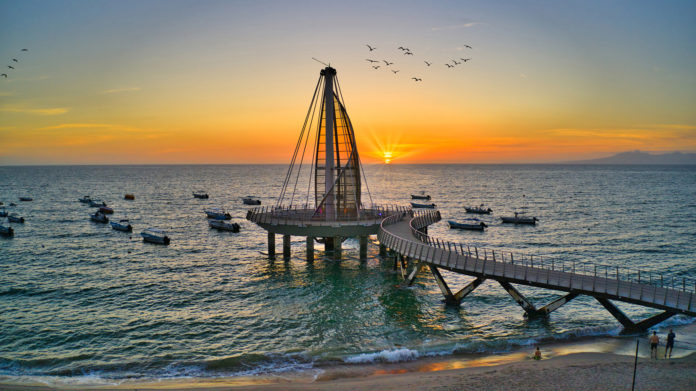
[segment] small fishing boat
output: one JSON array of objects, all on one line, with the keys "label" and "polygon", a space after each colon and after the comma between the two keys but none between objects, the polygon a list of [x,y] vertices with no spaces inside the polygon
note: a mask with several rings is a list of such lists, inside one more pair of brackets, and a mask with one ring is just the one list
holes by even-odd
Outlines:
[{"label": "small fishing boat", "polygon": [[90,214],[90,219],[95,222],[100,223],[107,223],[110,221],[109,220],[106,216],[106,215],[99,211],[98,211],[93,214]]},{"label": "small fishing boat", "polygon": [[122,219],[118,222],[111,221],[110,224],[112,227],[112,229],[125,232],[132,232],[132,227],[130,224],[128,219]]},{"label": "small fishing boat", "polygon": [[518,212],[515,212],[515,215],[511,217],[501,217],[502,222],[505,223],[520,224],[524,224],[535,225],[537,221],[540,221],[535,217],[530,217],[520,216]]},{"label": "small fishing boat", "polygon": [[124,199],[127,200],[134,200],[135,198],[133,194],[125,194]]},{"label": "small fishing boat", "polygon": [[141,236],[143,237],[143,241],[158,244],[162,244],[167,245],[170,243],[170,239],[167,235],[165,231],[153,228],[149,228],[141,232]]},{"label": "small fishing boat", "polygon": [[239,232],[240,230],[240,225],[237,223],[230,223],[220,220],[209,220],[209,226],[216,229],[220,230],[224,230],[234,232]]},{"label": "small fishing boat", "polygon": [[19,197],[19,201],[25,201],[23,202],[33,201],[33,198],[32,197],[24,196],[23,197]]},{"label": "small fishing boat", "polygon": [[12,213],[7,216],[9,222],[20,223],[24,223],[25,221],[25,219],[24,218],[19,216],[15,213]]},{"label": "small fishing boat", "polygon": [[193,192],[193,197],[195,198],[204,199],[208,199],[209,197],[207,193],[203,192]]},{"label": "small fishing boat", "polygon": [[457,229],[472,230],[483,231],[487,226],[485,223],[477,219],[471,218],[473,219],[466,219],[466,223],[461,223],[453,221],[448,221],[449,227],[452,229]]},{"label": "small fishing boat", "polygon": [[87,203],[88,205],[91,201],[91,197],[87,195],[77,200],[82,203]]},{"label": "small fishing boat", "polygon": [[256,198],[252,196],[248,196],[242,198],[243,203],[247,205],[261,205],[261,201]]},{"label": "small fishing boat", "polygon": [[9,206],[16,206],[18,205],[13,202],[11,202],[10,201]]},{"label": "small fishing boat", "polygon": [[105,214],[113,214],[114,212],[114,210],[112,208],[104,206],[100,207],[99,206],[99,211]]},{"label": "small fishing boat", "polygon": [[479,205],[481,206],[475,207],[465,207],[466,213],[483,214],[490,214],[492,211],[492,209],[484,207],[484,204]]},{"label": "small fishing boat", "polygon": [[420,200],[430,200],[431,198],[431,196],[429,195],[417,195],[411,194],[411,198],[413,199]]},{"label": "small fishing boat", "polygon": [[212,208],[214,209],[210,209],[203,211],[206,213],[207,217],[211,219],[222,220],[229,220],[231,219],[231,215],[223,210],[224,209],[216,208]]},{"label": "small fishing boat", "polygon": [[12,227],[6,227],[2,225],[0,225],[0,235],[8,237],[10,237],[14,235],[14,231]]},{"label": "small fishing boat", "polygon": [[89,202],[90,207],[101,207],[106,206],[106,203],[102,201],[99,199],[90,199]]},{"label": "small fishing boat", "polygon": [[437,206],[433,203],[429,204],[423,204],[411,202],[412,207],[415,208],[424,208],[433,209]]},{"label": "small fishing boat", "polygon": [[3,207],[1,208],[0,209],[0,217],[7,217],[8,215],[8,213],[4,207]]}]

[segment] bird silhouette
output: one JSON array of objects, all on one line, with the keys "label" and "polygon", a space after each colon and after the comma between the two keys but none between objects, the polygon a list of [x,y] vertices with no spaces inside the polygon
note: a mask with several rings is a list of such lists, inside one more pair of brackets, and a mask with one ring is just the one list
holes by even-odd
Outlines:
[{"label": "bird silhouette", "polygon": [[12,69],[16,69],[14,67],[10,66],[8,66],[8,68]]},{"label": "bird silhouette", "polygon": [[460,62],[455,61],[457,60],[452,60],[455,66],[456,65],[460,65],[462,63]]},{"label": "bird silhouette", "polygon": [[464,45],[465,48],[472,49],[472,47],[468,45]]},{"label": "bird silhouette", "polygon": [[368,44],[365,45],[368,47],[368,48],[370,52],[378,48],[374,47],[373,47]]},{"label": "bird silhouette", "polygon": [[393,62],[388,62],[387,60],[383,60],[383,61],[387,67],[388,66],[389,66],[393,64]]},{"label": "bird silhouette", "polygon": [[449,68],[451,68],[455,66],[449,64],[449,63],[444,64]]},{"label": "bird silhouette", "polygon": [[432,64],[428,62],[429,61],[424,61],[427,66],[430,66]]},{"label": "bird silhouette", "polygon": [[365,60],[371,63],[376,63],[380,61],[369,59],[367,59]]},{"label": "bird silhouette", "polygon": [[24,48],[22,49],[20,50],[22,51],[28,51],[28,49]]},{"label": "bird silhouette", "polygon": [[0,76],[4,76],[6,79],[8,77],[7,74],[3,73],[4,74],[0,74]]},{"label": "bird silhouette", "polygon": [[407,51],[403,54],[406,55],[413,55],[413,53],[409,51]]},{"label": "bird silhouette", "polygon": [[14,58],[13,57],[12,61],[17,62],[18,62],[18,60]]},{"label": "bird silhouette", "polygon": [[402,46],[400,46],[396,49],[403,50],[407,50]]},{"label": "bird silhouette", "polygon": [[412,79],[417,82],[420,81],[422,81],[422,79],[420,78],[413,77],[410,79]]},{"label": "bird silhouette", "polygon": [[460,58],[460,60],[464,61],[462,62],[466,62],[472,59],[470,58]]},{"label": "bird silhouette", "polygon": [[391,71],[395,74],[399,72],[399,70],[393,70]]},{"label": "bird silhouette", "polygon": [[379,69],[381,67],[378,65],[376,66],[371,66],[375,69]]}]

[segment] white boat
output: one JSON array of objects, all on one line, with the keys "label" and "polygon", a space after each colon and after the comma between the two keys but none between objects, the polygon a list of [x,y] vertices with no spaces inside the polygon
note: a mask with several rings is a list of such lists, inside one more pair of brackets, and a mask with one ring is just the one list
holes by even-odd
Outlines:
[{"label": "white boat", "polygon": [[195,198],[204,199],[208,199],[209,197],[207,193],[203,192],[193,192],[194,199]]},{"label": "white boat", "polygon": [[222,220],[229,220],[231,219],[231,215],[220,208],[212,208],[214,209],[210,209],[203,211],[206,213],[207,217],[211,219]]},{"label": "white boat", "polygon": [[481,206],[475,207],[465,207],[466,213],[483,214],[490,214],[492,211],[492,209],[488,208],[485,207],[484,204],[479,205]]},{"label": "white boat", "polygon": [[91,200],[91,197],[87,195],[77,200],[82,203],[86,203],[89,204]]},{"label": "white boat", "polygon": [[105,223],[109,222],[109,220],[106,216],[106,215],[101,212],[98,211],[93,214],[90,214],[90,219],[95,222],[101,223]]},{"label": "white boat", "polygon": [[247,205],[261,205],[261,201],[252,196],[248,196],[242,198],[243,203]]},{"label": "white boat", "polygon": [[14,231],[12,227],[6,227],[2,225],[0,225],[0,235],[10,237],[14,235]]},{"label": "white boat", "polygon": [[141,232],[141,236],[143,237],[143,241],[158,244],[162,244],[167,245],[170,243],[170,239],[167,235],[165,231],[153,228],[149,228]]},{"label": "white boat", "polygon": [[448,221],[449,227],[452,229],[457,229],[472,230],[483,231],[487,226],[485,223],[477,219],[466,219],[466,222],[462,223],[457,222],[453,221]]},{"label": "white boat", "polygon": [[520,216],[519,213],[515,212],[515,215],[510,217],[501,217],[502,222],[505,223],[520,224],[524,224],[535,225],[537,221],[540,221],[535,217],[528,217]]},{"label": "white boat", "polygon": [[122,219],[118,222],[111,221],[110,224],[112,227],[112,229],[125,232],[132,232],[132,227],[130,224],[128,219]]},{"label": "white boat", "polygon": [[19,223],[23,223],[25,222],[24,218],[19,216],[15,213],[12,213],[7,216],[9,222]]},{"label": "white boat", "polygon": [[234,232],[239,232],[241,226],[237,223],[230,223],[220,220],[209,220],[209,226],[216,229],[220,230],[224,230]]},{"label": "white boat", "polygon": [[105,207],[106,205],[107,204],[99,199],[90,199],[89,201],[89,205],[92,207]]},{"label": "white boat", "polygon": [[411,202],[412,207],[415,208],[424,208],[433,209],[437,206],[433,203],[429,204],[422,204]]}]

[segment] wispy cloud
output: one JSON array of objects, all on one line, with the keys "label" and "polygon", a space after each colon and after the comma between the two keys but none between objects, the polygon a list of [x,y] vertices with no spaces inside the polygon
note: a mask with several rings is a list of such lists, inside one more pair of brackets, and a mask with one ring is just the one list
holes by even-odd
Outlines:
[{"label": "wispy cloud", "polygon": [[38,115],[46,116],[53,115],[59,115],[67,113],[70,110],[67,108],[30,108],[14,106],[4,106],[0,108],[0,112],[5,112],[18,113]]},{"label": "wispy cloud", "polygon": [[40,130],[48,130],[71,129],[103,129],[124,131],[133,132],[137,132],[142,130],[137,128],[116,124],[90,123],[65,123],[63,124],[56,125],[40,128]]},{"label": "wispy cloud", "polygon": [[141,88],[139,87],[126,87],[122,88],[117,88],[113,89],[105,90],[100,93],[104,94],[110,94],[128,92],[133,92],[141,90]]},{"label": "wispy cloud", "polygon": [[485,23],[481,22],[466,22],[468,23],[463,23],[452,25],[433,27],[430,29],[433,31],[454,30],[473,27],[478,25],[482,25]]}]

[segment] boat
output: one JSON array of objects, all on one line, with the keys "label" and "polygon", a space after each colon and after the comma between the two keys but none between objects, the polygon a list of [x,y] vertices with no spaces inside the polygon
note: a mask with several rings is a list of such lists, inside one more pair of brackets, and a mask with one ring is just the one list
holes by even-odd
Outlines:
[{"label": "boat", "polygon": [[209,197],[207,193],[201,192],[193,192],[193,197],[195,198],[204,199],[208,199]]},{"label": "boat", "polygon": [[0,225],[0,235],[10,237],[14,235],[14,231],[12,227],[6,227],[2,225]]},{"label": "boat", "polygon": [[90,214],[90,219],[95,222],[101,223],[105,223],[109,222],[109,220],[106,216],[106,215],[99,211],[98,211],[93,214]]},{"label": "boat", "polygon": [[516,212],[515,211],[515,215],[511,217],[501,217],[502,222],[505,223],[520,224],[524,224],[535,225],[537,221],[540,221],[535,217],[527,217],[521,216]]},{"label": "boat", "polygon": [[1,208],[0,209],[0,217],[7,217],[8,215],[8,213],[4,207],[3,207]]},{"label": "boat", "polygon": [[484,204],[479,205],[481,206],[475,207],[465,207],[466,213],[483,214],[490,214],[492,211],[492,209],[484,207]]},{"label": "boat", "polygon": [[87,203],[88,205],[91,201],[91,197],[89,196],[84,196],[81,198],[77,200],[82,203]]},{"label": "boat", "polygon": [[240,225],[237,223],[230,223],[220,220],[209,220],[209,226],[216,229],[220,230],[224,230],[234,232],[239,232],[240,230]]},{"label": "boat", "polygon": [[167,235],[165,231],[153,228],[149,228],[141,232],[141,236],[143,237],[143,241],[158,244],[162,244],[167,245],[170,243],[170,239]]},{"label": "boat", "polygon": [[452,221],[448,221],[449,227],[452,229],[457,229],[472,230],[483,231],[488,226],[483,222],[474,218],[470,219],[466,219],[467,222],[463,223]]},{"label": "boat", "polygon": [[9,222],[20,223],[24,223],[25,221],[26,220],[22,217],[16,215],[18,214],[12,213],[7,216]]},{"label": "boat", "polygon": [[19,201],[23,201],[27,202],[29,201],[33,201],[33,198],[25,196],[23,197],[19,197]]},{"label": "boat", "polygon": [[13,202],[10,202],[9,206],[16,206],[18,205]]},{"label": "boat", "polygon": [[422,200],[430,200],[431,198],[431,196],[429,195],[417,195],[411,194],[411,198],[413,199]]},{"label": "boat", "polygon": [[93,199],[89,200],[89,205],[92,207],[99,207],[106,206],[106,203],[98,199]]},{"label": "boat", "polygon": [[216,208],[212,208],[214,209],[210,209],[203,211],[206,213],[207,217],[211,219],[222,220],[229,220],[231,219],[231,215],[223,210],[224,209]]},{"label": "boat", "polygon": [[433,209],[437,206],[433,203],[429,204],[423,204],[411,202],[412,207],[415,208],[426,208]]},{"label": "boat", "polygon": [[130,224],[128,219],[122,219],[118,222],[111,221],[110,224],[112,227],[112,229],[125,232],[132,232],[132,227]]},{"label": "boat", "polygon": [[133,194],[125,194],[124,199],[127,200],[134,200],[135,198]]},{"label": "boat", "polygon": [[105,214],[113,214],[114,212],[114,210],[112,208],[104,206],[100,207],[99,206],[99,211]]},{"label": "boat", "polygon": [[247,205],[261,205],[261,201],[257,199],[252,196],[249,196],[242,198],[243,203]]}]

